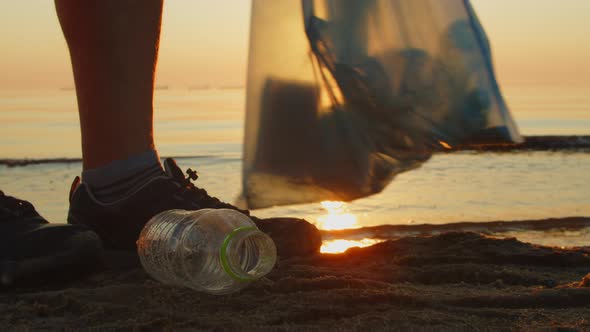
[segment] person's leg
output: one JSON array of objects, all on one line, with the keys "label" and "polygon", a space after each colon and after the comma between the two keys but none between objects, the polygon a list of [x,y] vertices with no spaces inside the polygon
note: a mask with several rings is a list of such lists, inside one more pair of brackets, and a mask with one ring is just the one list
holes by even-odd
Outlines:
[{"label": "person's leg", "polygon": [[[76,178],[70,193],[70,208],[68,214],[68,223],[76,225],[87,225],[97,233],[108,249],[136,250],[136,244],[140,231],[148,220],[160,212],[173,209],[196,210],[206,208],[237,208],[208,195],[206,191],[193,185],[190,181],[196,179],[196,172],[188,171],[188,178],[184,177],[182,170],[170,159],[165,162],[166,172],[162,171],[154,146],[152,128],[154,74],[156,65],[163,0],[55,0],[58,15],[70,52],[76,85],[81,126],[84,170],[81,183]],[[261,228],[276,237],[282,235],[295,234],[302,224],[313,231],[312,246],[298,245],[296,252],[284,250],[277,242],[279,254],[299,254],[317,250],[320,236],[316,228],[301,220],[293,222],[286,226],[261,223]]]},{"label": "person's leg", "polygon": [[83,161],[84,169],[93,169],[127,157],[154,149],[152,120],[153,110],[153,91],[161,22],[163,0],[54,0],[58,15],[70,52],[76,87],[81,126]]},{"label": "person's leg", "polygon": [[162,0],[55,0],[56,9],[70,52],[76,87],[81,128],[83,163],[83,182],[93,189],[96,197],[103,202],[115,201],[134,191],[149,179],[164,174],[154,147],[153,134],[153,98],[155,71],[157,59],[162,12]]}]

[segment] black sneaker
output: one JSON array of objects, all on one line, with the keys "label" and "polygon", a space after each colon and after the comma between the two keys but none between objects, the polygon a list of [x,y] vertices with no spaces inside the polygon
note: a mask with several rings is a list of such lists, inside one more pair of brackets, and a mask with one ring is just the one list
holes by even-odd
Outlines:
[{"label": "black sneaker", "polygon": [[[164,161],[165,175],[153,178],[129,196],[118,201],[106,204],[96,200],[91,191],[77,176],[74,181],[70,195],[70,207],[67,221],[71,224],[80,224],[87,225],[99,235],[107,249],[136,251],[136,242],[142,229],[149,219],[160,212],[174,209],[195,210],[206,208],[224,208],[235,209],[249,216],[249,211],[241,210],[234,206],[209,195],[205,190],[195,186],[192,182],[198,178],[197,173],[189,168],[186,178],[173,159],[168,158]],[[275,242],[278,254],[283,257],[309,254],[318,250],[321,243],[321,236],[316,227],[301,219],[289,219],[283,222],[271,223],[271,219],[263,220],[253,218],[260,229],[270,235]],[[290,236],[295,237],[302,236],[296,241],[298,245],[293,246],[291,241],[279,241]]]},{"label": "black sneaker", "polygon": [[45,284],[51,281],[65,281],[79,276],[96,268],[99,264],[102,251],[102,246],[99,237],[91,230],[81,225],[51,224],[38,213],[30,202],[6,195],[0,190],[0,285],[5,287],[22,284],[28,286]]}]

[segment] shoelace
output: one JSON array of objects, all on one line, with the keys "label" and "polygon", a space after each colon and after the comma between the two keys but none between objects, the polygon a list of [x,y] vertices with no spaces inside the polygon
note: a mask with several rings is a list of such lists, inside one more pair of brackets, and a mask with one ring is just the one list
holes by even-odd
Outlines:
[{"label": "shoelace", "polygon": [[184,195],[188,194],[200,200],[205,200],[207,204],[218,204],[221,202],[218,198],[210,196],[205,189],[200,188],[196,186],[192,181],[196,181],[199,177],[197,171],[193,170],[190,168],[186,170],[187,177],[183,178],[181,182],[183,186],[179,189],[181,190],[180,194]]},{"label": "shoelace", "polygon": [[22,200],[16,198],[11,196],[7,196],[0,190],[0,221],[5,217],[22,217],[31,214],[35,212],[34,206],[30,202]]}]

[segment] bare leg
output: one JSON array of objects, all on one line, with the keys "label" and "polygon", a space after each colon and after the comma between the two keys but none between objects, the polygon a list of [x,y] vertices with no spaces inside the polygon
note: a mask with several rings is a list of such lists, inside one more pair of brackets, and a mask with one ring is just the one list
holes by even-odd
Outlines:
[{"label": "bare leg", "polygon": [[81,127],[83,160],[84,169],[92,169],[129,156],[154,149],[153,132],[153,91],[161,22],[163,0],[54,0],[58,15],[70,52],[76,87]]}]

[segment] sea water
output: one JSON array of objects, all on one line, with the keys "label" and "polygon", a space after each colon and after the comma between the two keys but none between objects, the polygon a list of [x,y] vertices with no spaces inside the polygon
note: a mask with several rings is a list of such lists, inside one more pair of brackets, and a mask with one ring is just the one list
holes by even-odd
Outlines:
[{"label": "sea water", "polygon": [[[399,175],[382,193],[349,203],[331,202],[272,208],[253,212],[259,217],[290,216],[306,218],[323,229],[355,228],[386,224],[401,224],[412,225],[424,223],[440,224],[462,221],[528,220],[577,216],[590,216],[590,153],[583,151],[521,152],[491,153],[463,152],[436,155],[419,169]],[[243,89],[200,89],[172,88],[156,91],[155,108],[155,137],[161,156],[176,156],[180,167],[198,169],[200,176],[196,184],[223,200],[234,202],[241,188],[241,147],[243,128],[245,94]],[[77,158],[81,157],[75,91],[67,90],[0,91],[0,159],[18,159]],[[505,88],[505,94],[521,132],[525,135],[590,135],[590,95],[586,87],[528,87]],[[43,215],[54,222],[65,222],[67,211],[67,195],[73,177],[80,174],[81,162],[8,167],[0,164],[0,190],[32,201]],[[558,245],[589,245],[585,232],[573,234],[553,231],[539,233],[529,232],[517,235],[530,242]],[[370,238],[364,244],[372,243]]]}]

